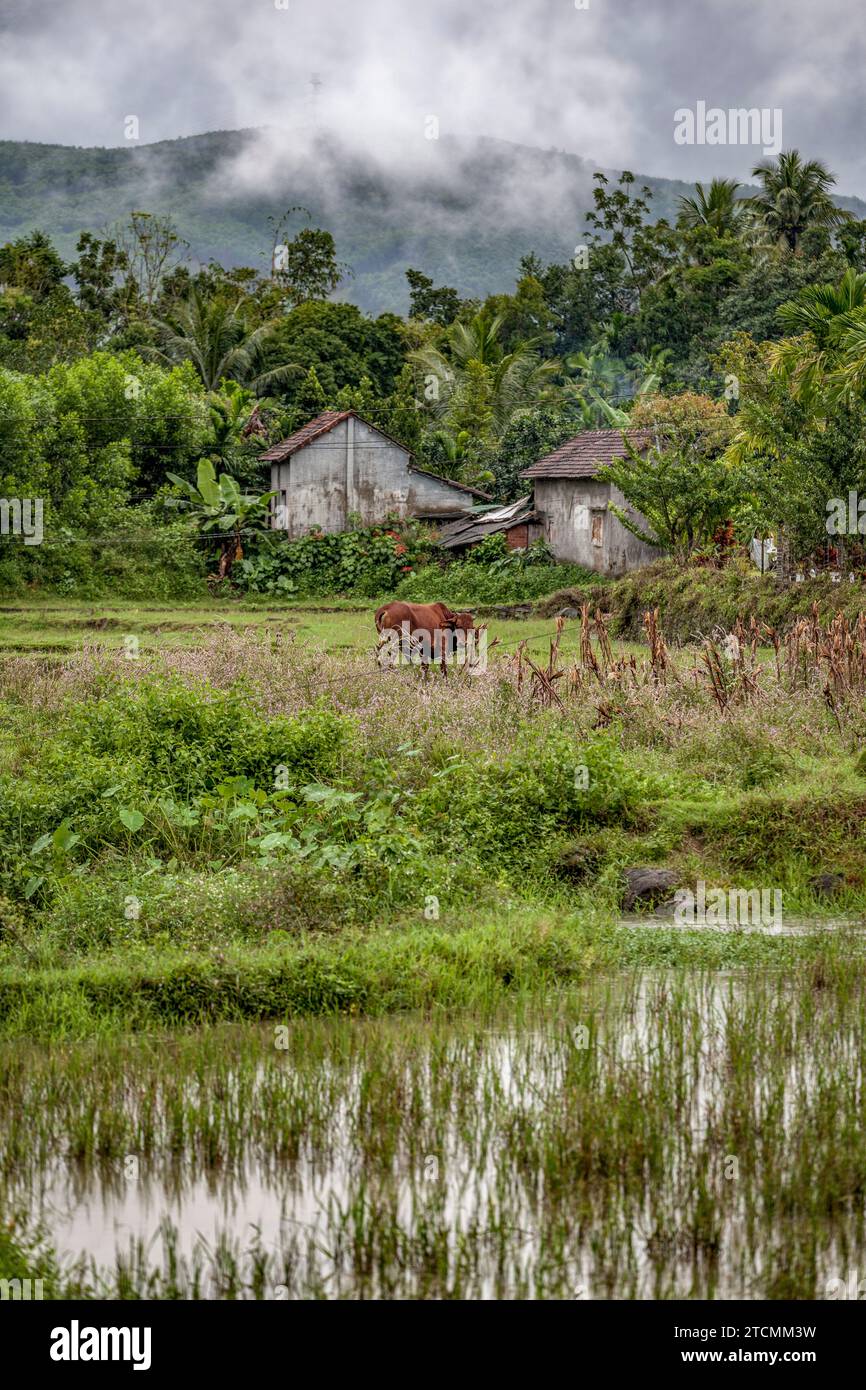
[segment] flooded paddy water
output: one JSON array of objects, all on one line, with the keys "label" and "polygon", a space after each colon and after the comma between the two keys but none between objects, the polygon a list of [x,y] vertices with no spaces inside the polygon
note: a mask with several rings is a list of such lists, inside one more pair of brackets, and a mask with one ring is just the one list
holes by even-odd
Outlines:
[{"label": "flooded paddy water", "polygon": [[726,974],[664,971],[596,978],[577,989],[481,1017],[304,1020],[283,1025],[222,1027],[198,1033],[53,1046],[3,1046],[0,1178],[4,1208],[39,1224],[67,1272],[92,1291],[149,1297],[705,1298],[822,1297],[853,1268],[866,1272],[866,1097],[863,1086],[866,989],[859,957],[843,953],[784,976],[767,969]]}]

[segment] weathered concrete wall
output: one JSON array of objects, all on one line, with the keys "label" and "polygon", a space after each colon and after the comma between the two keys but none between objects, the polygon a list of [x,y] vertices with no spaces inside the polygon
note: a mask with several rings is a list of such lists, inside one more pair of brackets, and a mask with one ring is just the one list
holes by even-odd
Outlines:
[{"label": "weathered concrete wall", "polygon": [[440,481],[409,469],[410,457],[407,451],[391,442],[358,419],[350,418],[308,445],[284,463],[272,465],[271,489],[280,493],[274,504],[286,508],[274,523],[294,539],[316,528],[328,533],[346,530],[351,514],[358,514],[364,526],[381,523],[389,513],[402,516],[418,514],[448,516],[471,504],[472,498]]},{"label": "weathered concrete wall", "polygon": [[611,499],[631,517],[637,517],[639,524],[647,525],[636,511],[627,504],[618,489],[592,479],[539,478],[534,480],[535,508],[543,520],[545,537],[558,561],[577,564],[610,575],[619,575],[647,564],[662,553],[656,548],[648,545],[630,532],[607,507]]}]

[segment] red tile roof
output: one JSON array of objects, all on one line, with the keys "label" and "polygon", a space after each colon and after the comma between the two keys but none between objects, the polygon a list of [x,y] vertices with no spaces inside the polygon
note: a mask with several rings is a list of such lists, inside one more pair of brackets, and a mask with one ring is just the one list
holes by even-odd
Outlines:
[{"label": "red tile roof", "polygon": [[258,456],[260,461],[281,462],[320,436],[329,432],[337,425],[355,413],[351,411],[325,411],[289,436]]},{"label": "red tile roof", "polygon": [[[566,442],[522,472],[520,477],[529,478],[591,478],[596,476],[599,466],[616,458],[626,457],[627,453],[623,440],[623,430],[614,428],[583,431]],[[653,443],[653,433],[649,430],[627,430],[626,434],[634,448],[641,449]]]}]

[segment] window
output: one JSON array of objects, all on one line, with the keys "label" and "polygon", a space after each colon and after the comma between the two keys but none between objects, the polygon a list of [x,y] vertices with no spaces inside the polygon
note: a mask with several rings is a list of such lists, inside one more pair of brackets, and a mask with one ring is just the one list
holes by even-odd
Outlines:
[{"label": "window", "polygon": [[604,512],[595,512],[592,518],[592,532],[591,539],[594,546],[602,547],[603,543]]}]

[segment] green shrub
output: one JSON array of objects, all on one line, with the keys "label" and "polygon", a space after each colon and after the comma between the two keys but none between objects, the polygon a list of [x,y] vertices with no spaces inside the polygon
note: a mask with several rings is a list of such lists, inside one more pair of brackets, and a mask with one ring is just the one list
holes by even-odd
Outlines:
[{"label": "green shrub", "polygon": [[323,710],[311,709],[296,717],[278,716],[268,719],[256,709],[252,693],[241,686],[222,691],[204,682],[191,686],[169,676],[120,687],[94,705],[72,707],[62,740],[89,753],[136,764],[153,790],[193,794],[211,790],[230,777],[249,777],[258,787],[273,788],[276,766],[287,767],[289,781],[326,779],[334,773],[350,728],[349,720]]},{"label": "green shrub", "polygon": [[688,642],[712,633],[715,628],[729,630],[740,616],[746,621],[751,617],[782,632],[798,617],[808,615],[815,603],[824,621],[841,609],[853,620],[866,605],[866,592],[861,581],[833,583],[827,574],[799,583],[783,583],[773,574],[762,575],[749,561],[737,561],[719,569],[698,565],[678,566],[671,561],[661,561],[621,578],[609,586],[605,599],[612,614],[611,633],[626,639],[640,640],[643,636],[643,613],[658,606],[662,630],[669,641]]},{"label": "green shrub", "polygon": [[[0,883],[14,896],[32,896],[45,884],[82,870],[87,858],[110,847],[130,853],[136,847],[169,857],[196,844],[216,856],[243,845],[258,819],[258,807],[277,786],[277,772],[288,787],[332,779],[352,738],[352,721],[324,710],[310,709],[297,716],[264,717],[244,688],[221,691],[205,684],[189,687],[174,678],[113,687],[94,702],[69,704],[54,736],[45,738],[38,757],[0,778],[0,841],[4,846]],[[202,834],[207,811],[207,838]],[[200,800],[211,793],[211,805]]]},{"label": "green shrub", "polygon": [[530,601],[543,597],[558,589],[598,583],[600,579],[591,572],[574,565],[534,564],[522,567],[497,566],[495,562],[486,566],[468,558],[443,567],[436,564],[428,565],[402,580],[395,591],[395,598],[417,602],[441,601],[456,607],[473,607],[478,605]]},{"label": "green shrub", "polygon": [[338,595],[373,597],[391,592],[403,577],[429,555],[432,543],[428,531],[417,523],[395,521],[391,525],[326,534],[316,531],[293,541],[275,532],[255,538],[250,553],[237,568],[236,583],[247,592],[295,597]]},{"label": "green shrub", "polygon": [[106,528],[108,534],[97,540],[48,533],[42,546],[4,545],[0,549],[0,594],[18,596],[25,590],[42,590],[82,599],[106,597],[162,601],[201,597],[209,565],[205,548],[194,540],[185,521],[166,524],[148,507],[126,509],[116,524]]},{"label": "green shrub", "polygon": [[598,734],[581,747],[563,734],[543,738],[500,763],[477,764],[455,760],[433,776],[429,784],[416,795],[415,818],[439,853],[467,856],[477,862],[504,868],[547,860],[561,835],[591,826],[618,822],[629,824],[637,818],[641,804],[659,788],[627,762],[612,735]]}]

